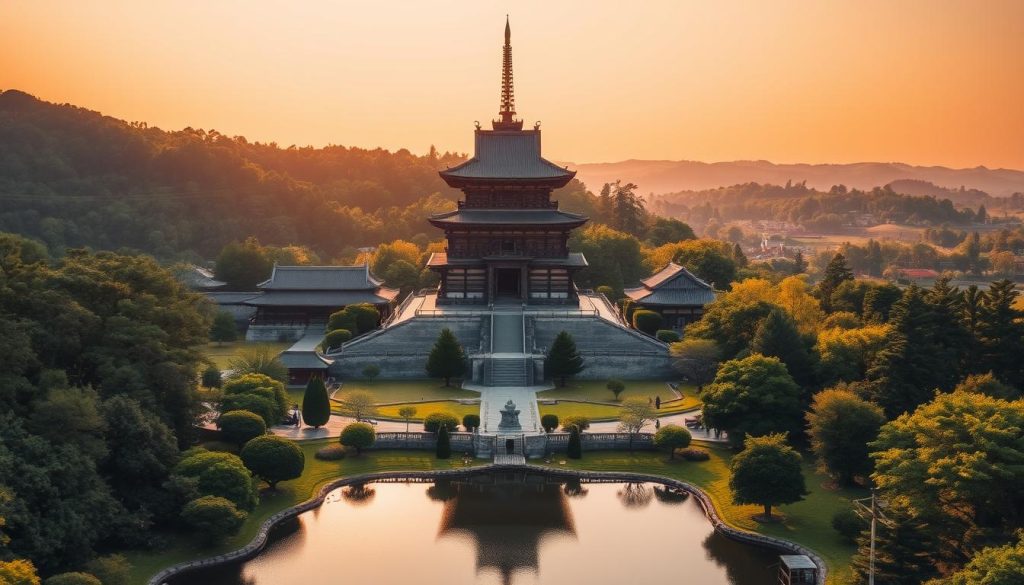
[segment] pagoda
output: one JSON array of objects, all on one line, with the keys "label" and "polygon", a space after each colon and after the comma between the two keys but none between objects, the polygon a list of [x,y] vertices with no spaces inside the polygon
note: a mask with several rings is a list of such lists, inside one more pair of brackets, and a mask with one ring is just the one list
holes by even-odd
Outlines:
[{"label": "pagoda", "polygon": [[446,251],[433,253],[426,266],[440,274],[437,304],[491,304],[502,301],[542,304],[574,304],[578,302],[572,274],[588,264],[582,254],[569,252],[567,243],[570,232],[588,221],[584,216],[559,210],[557,201],[551,201],[552,190],[565,186],[576,174],[541,157],[541,134],[539,122],[530,130],[523,130],[523,120],[517,119],[514,103],[510,25],[506,20],[499,116],[493,121],[491,130],[476,128],[474,156],[462,164],[440,171],[440,176],[449,186],[462,190],[465,196],[455,211],[434,215],[429,218],[431,224],[444,230],[447,241]]}]

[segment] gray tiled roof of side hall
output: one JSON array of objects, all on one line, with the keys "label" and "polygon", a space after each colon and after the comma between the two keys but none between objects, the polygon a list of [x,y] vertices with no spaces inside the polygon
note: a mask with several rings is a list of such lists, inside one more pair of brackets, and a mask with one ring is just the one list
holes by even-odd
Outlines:
[{"label": "gray tiled roof of side hall", "polygon": [[245,304],[253,306],[297,306],[320,307],[338,307],[361,303],[381,304],[393,301],[399,291],[392,289],[381,288],[378,292],[372,291],[273,291],[246,301]]},{"label": "gray tiled roof of side hall", "polygon": [[357,266],[276,266],[270,279],[259,284],[258,288],[264,290],[371,290],[383,284],[369,273],[365,264]]},{"label": "gray tiled roof of side hall", "polygon": [[585,216],[553,209],[463,209],[434,215],[429,219],[436,220],[442,220],[448,223],[479,224],[552,224],[575,223],[585,221]]},{"label": "gray tiled roof of side hall", "polygon": [[662,289],[651,291],[644,288],[626,289],[625,294],[642,305],[697,305],[702,306],[711,302],[715,299],[715,293],[709,289]]},{"label": "gray tiled roof of side hall", "polygon": [[575,173],[542,158],[541,154],[539,130],[516,131],[497,131],[477,130],[475,138],[475,153],[473,157],[460,165],[441,171],[441,175],[466,178],[537,179],[551,179],[573,177]]}]

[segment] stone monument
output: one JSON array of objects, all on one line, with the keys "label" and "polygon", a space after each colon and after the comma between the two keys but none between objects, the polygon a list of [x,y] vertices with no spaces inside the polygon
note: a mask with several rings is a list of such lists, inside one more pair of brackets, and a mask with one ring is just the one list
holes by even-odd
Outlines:
[{"label": "stone monument", "polygon": [[518,416],[521,412],[515,408],[516,406],[511,399],[507,401],[504,407],[500,412],[501,420],[497,428],[502,431],[514,431],[522,429]]}]

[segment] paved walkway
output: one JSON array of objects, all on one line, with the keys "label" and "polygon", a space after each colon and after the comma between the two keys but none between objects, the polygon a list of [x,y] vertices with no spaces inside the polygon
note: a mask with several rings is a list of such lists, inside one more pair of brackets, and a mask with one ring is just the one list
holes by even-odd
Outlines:
[{"label": "paved walkway", "polygon": [[[332,415],[326,425],[318,429],[314,429],[303,425],[299,427],[287,425],[274,426],[271,430],[273,434],[296,440],[336,437],[340,436],[341,430],[347,425],[356,421],[353,417]],[[404,432],[407,424],[403,421],[378,420],[374,426],[376,432]],[[422,423],[410,420],[409,431],[422,431]]]},{"label": "paved walkway", "polygon": [[[718,437],[711,431],[705,429],[693,428],[688,428],[692,435],[693,439],[709,442],[722,443],[728,443],[728,435],[724,432]],[[688,411],[660,417],[661,425],[674,424],[685,427],[685,418],[696,416],[701,412],[699,408]],[[619,429],[619,421],[604,421],[602,422],[593,422],[588,429],[591,432],[617,432]],[[645,432],[655,432],[654,423],[650,423],[642,430]]]},{"label": "paved walkway", "polygon": [[508,400],[512,401],[520,411],[519,419],[522,429],[512,432],[516,434],[535,434],[543,432],[540,423],[540,417],[537,406],[536,393],[539,389],[546,389],[546,387],[480,387],[466,388],[481,392],[481,433],[490,434],[496,434],[500,433],[498,426],[501,420],[500,412]]}]

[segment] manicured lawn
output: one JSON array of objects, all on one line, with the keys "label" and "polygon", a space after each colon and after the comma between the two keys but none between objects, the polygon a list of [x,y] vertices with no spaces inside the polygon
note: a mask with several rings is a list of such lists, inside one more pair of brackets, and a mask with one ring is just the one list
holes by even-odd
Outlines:
[{"label": "manicured lawn", "polygon": [[[334,441],[311,441],[299,443],[306,456],[306,465],[302,476],[297,480],[280,483],[276,493],[264,492],[257,508],[250,514],[239,534],[215,548],[203,548],[195,545],[195,540],[178,536],[171,537],[169,546],[158,551],[146,552],[128,552],[128,557],[133,566],[131,584],[144,585],[151,576],[164,568],[183,561],[211,556],[240,548],[249,542],[255,535],[260,524],[274,513],[308,499],[320,485],[335,478],[379,471],[431,470],[438,469],[463,468],[462,459],[437,460],[430,451],[395,451],[369,452],[359,457],[348,458],[338,461],[319,461],[314,456],[315,450]],[[473,464],[485,464],[483,460],[476,460]]]},{"label": "manicured lawn", "polygon": [[851,506],[850,500],[868,495],[865,490],[832,490],[822,487],[829,479],[816,473],[810,461],[805,462],[804,471],[809,494],[804,501],[774,509],[772,514],[780,514],[783,521],[775,523],[759,523],[751,517],[762,512],[761,506],[733,504],[728,486],[730,451],[721,447],[707,447],[712,457],[706,462],[669,461],[664,454],[647,452],[632,453],[615,451],[585,453],[582,460],[559,458],[555,462],[565,461],[565,465],[551,466],[602,471],[626,471],[655,474],[687,481],[700,487],[710,495],[723,519],[737,527],[791,540],[813,549],[825,559],[830,568],[830,584],[849,573],[850,559],[856,548],[843,542],[831,525],[833,513]]},{"label": "manicured lawn", "polygon": [[[613,402],[615,398],[611,391],[606,388],[607,381],[597,380],[571,381],[563,388],[557,388],[538,393],[538,400],[553,399],[566,399],[605,402]],[[653,398],[659,395],[663,401],[673,400],[674,396],[664,381],[624,381],[625,389],[619,399],[632,397]],[[692,386],[680,385],[680,391],[684,394],[684,399],[678,403],[673,403],[671,410],[688,410],[699,406],[699,401]],[[668,406],[663,406],[663,410],[667,410]]]},{"label": "manicured lawn", "polygon": [[396,402],[444,400],[455,399],[480,398],[480,393],[455,387],[444,387],[442,383],[436,380],[423,379],[421,380],[377,380],[373,381],[357,380],[346,380],[334,398],[343,401],[346,393],[358,390],[371,392],[378,403],[392,403]]},{"label": "manicured lawn", "polygon": [[210,343],[205,345],[200,348],[204,355],[221,370],[227,369],[230,361],[239,355],[242,350],[258,346],[266,346],[272,349],[275,355],[291,346],[295,342],[270,342],[250,343],[243,340],[229,343]]},{"label": "manicured lawn", "polygon": [[[479,414],[480,410],[479,404],[459,404],[455,402],[447,401],[435,401],[433,402],[407,404],[417,409],[415,417],[411,420],[418,421],[422,421],[424,417],[434,412],[449,412],[456,416],[460,421],[465,414]],[[377,407],[378,417],[398,420],[402,420],[398,413],[399,409],[407,405],[393,405]]]}]

